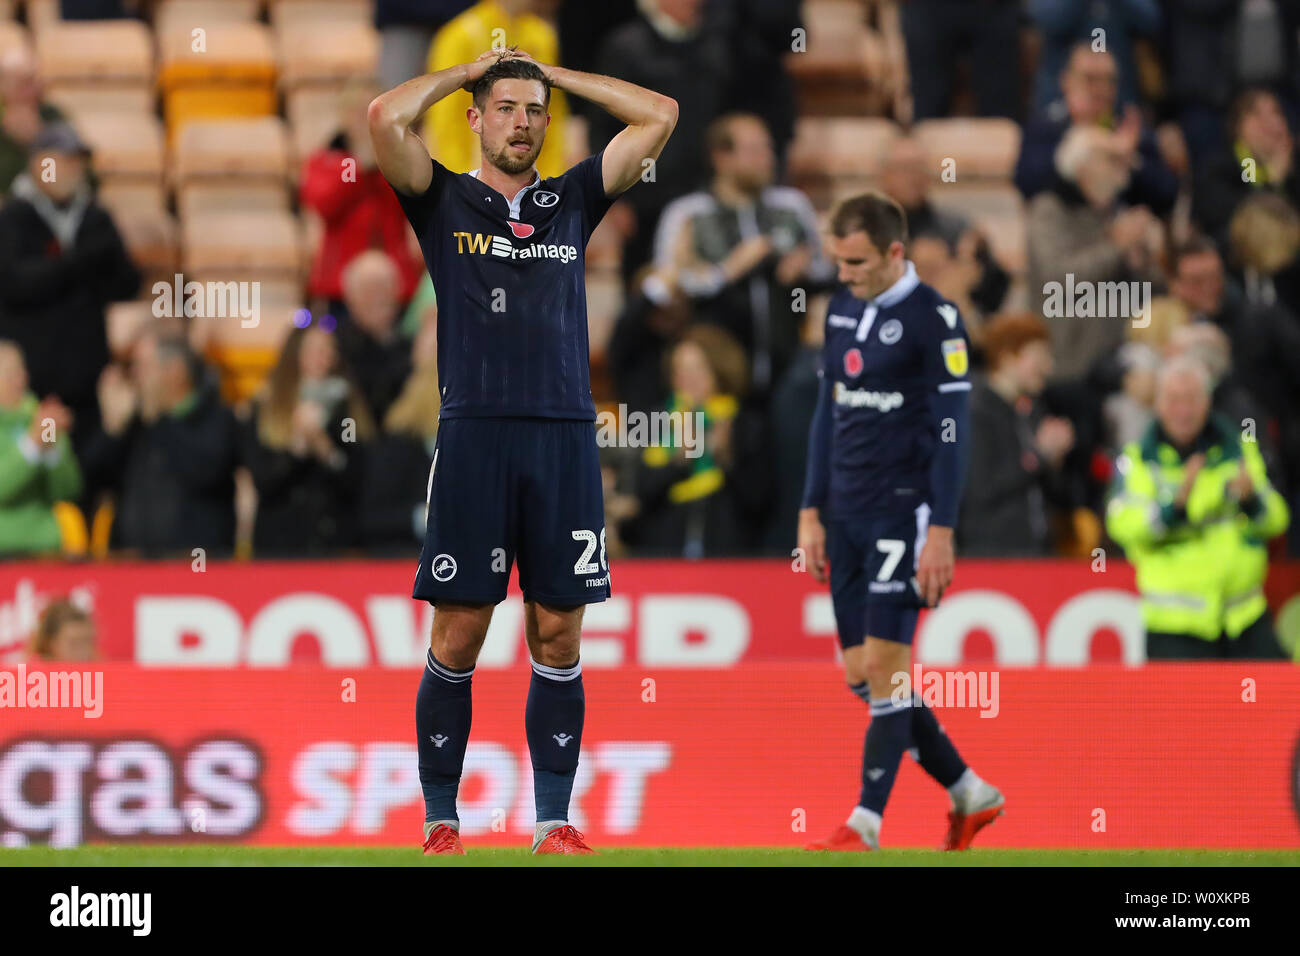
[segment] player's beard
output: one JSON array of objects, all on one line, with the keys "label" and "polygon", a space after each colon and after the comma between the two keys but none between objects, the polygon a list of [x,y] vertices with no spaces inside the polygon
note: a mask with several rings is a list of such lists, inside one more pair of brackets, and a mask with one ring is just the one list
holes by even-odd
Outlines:
[{"label": "player's beard", "polygon": [[488,161],[502,171],[508,174],[516,174],[526,171],[534,165],[542,145],[540,141],[534,144],[526,154],[517,154],[511,148],[508,140],[499,150],[486,152]]}]

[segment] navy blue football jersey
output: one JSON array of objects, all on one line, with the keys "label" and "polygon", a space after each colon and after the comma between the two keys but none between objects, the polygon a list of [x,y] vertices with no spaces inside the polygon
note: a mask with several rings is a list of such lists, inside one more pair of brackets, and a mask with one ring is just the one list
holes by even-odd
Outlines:
[{"label": "navy blue football jersey", "polygon": [[442,395],[441,418],[476,417],[532,417],[595,420],[590,384],[585,271],[586,242],[614,199],[605,195],[601,166],[603,153],[585,159],[557,178],[538,179],[521,190],[511,202],[472,173],[455,174],[434,160],[432,181],[424,194],[413,196],[394,190],[418,239],[437,295],[438,369]]},{"label": "navy blue football jersey", "polygon": [[[871,302],[862,301],[841,288],[828,303],[821,375],[831,387],[832,424],[826,509],[831,517],[881,515],[935,503],[931,480],[931,468],[944,424],[934,415],[938,395],[969,391],[969,340],[958,310],[931,287],[919,282],[910,261],[905,276]],[[954,422],[954,434],[945,437],[948,442],[959,441]]]}]

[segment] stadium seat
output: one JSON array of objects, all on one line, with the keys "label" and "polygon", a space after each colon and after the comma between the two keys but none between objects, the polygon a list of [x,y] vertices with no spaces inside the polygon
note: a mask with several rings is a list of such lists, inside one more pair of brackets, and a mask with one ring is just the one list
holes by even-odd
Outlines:
[{"label": "stadium seat", "polygon": [[90,538],[90,551],[92,559],[101,560],[107,557],[109,550],[112,526],[115,518],[115,508],[112,502],[106,500],[98,506],[91,521]]},{"label": "stadium seat", "polygon": [[816,172],[837,176],[873,177],[879,173],[881,157],[887,144],[899,135],[899,127],[891,120],[880,118],[813,118],[799,118],[790,155],[790,167],[792,174]]},{"label": "stadium seat", "polygon": [[362,27],[369,27],[373,21],[372,0],[272,0],[269,6],[269,19],[276,32],[295,31],[304,26],[330,21]]},{"label": "stadium seat", "polygon": [[179,260],[176,221],[165,209],[140,208],[127,208],[114,212],[114,220],[122,237],[136,264],[145,275],[143,290],[145,294],[157,277],[170,277],[177,269]]},{"label": "stadium seat", "polygon": [[182,225],[183,264],[186,272],[211,271],[255,272],[287,279],[298,279],[302,266],[300,230],[296,218],[282,210],[226,211],[200,214],[186,219]]},{"label": "stadium seat", "polygon": [[286,114],[289,122],[291,142],[295,166],[299,168],[310,154],[326,145],[339,130],[339,97],[342,89],[342,85],[321,85],[303,87],[289,92],[286,97]]},{"label": "stadium seat", "polygon": [[42,77],[47,83],[56,84],[65,82],[108,83],[146,87],[152,84],[154,76],[153,44],[149,29],[137,20],[58,22],[36,31],[35,46]]},{"label": "stadium seat", "polygon": [[177,138],[172,172],[175,184],[179,186],[195,181],[237,177],[242,182],[284,182],[289,172],[289,150],[287,128],[278,116],[265,117],[191,121],[181,129]]},{"label": "stadium seat", "polygon": [[27,23],[34,34],[38,34],[48,27],[57,25],[61,23],[60,0],[26,0],[25,9]]},{"label": "stadium seat", "polygon": [[247,182],[240,178],[227,182],[206,180],[184,184],[177,189],[177,210],[182,221],[198,215],[223,211],[272,209],[288,211],[290,207],[288,186],[282,182]]},{"label": "stadium seat", "polygon": [[155,106],[155,92],[149,86],[96,83],[68,82],[47,85],[45,97],[62,111],[75,123],[78,117],[87,113],[117,113],[152,114]]},{"label": "stadium seat", "polygon": [[30,47],[32,42],[29,32],[23,25],[7,20],[0,20],[0,59],[10,50],[16,48]]},{"label": "stadium seat", "polygon": [[994,255],[1006,270],[1014,274],[1024,273],[1026,266],[1026,237],[1024,201],[1018,190],[1009,183],[963,184],[959,175],[959,183],[938,183],[929,190],[929,199],[941,208],[961,213],[981,228],[988,236]]},{"label": "stadium seat", "polygon": [[143,180],[131,176],[123,177],[100,175],[97,197],[100,203],[115,216],[138,211],[165,211],[167,204],[166,195],[161,181]]},{"label": "stadium seat", "polygon": [[217,22],[205,28],[200,49],[191,32],[181,24],[159,34],[160,61],[159,83],[163,92],[165,116],[169,140],[174,142],[178,130],[190,120],[274,115],[277,110],[276,71],[269,29],[262,23]]},{"label": "stadium seat", "polygon": [[197,28],[207,28],[216,23],[239,22],[254,22],[257,18],[260,5],[259,0],[160,0],[154,12],[153,20],[157,36],[170,35],[178,32],[190,35]]},{"label": "stadium seat", "polygon": [[161,182],[164,168],[163,138],[160,123],[152,113],[112,113],[78,112],[75,119],[75,126],[92,150],[94,167],[100,173],[107,176],[129,177]]},{"label": "stadium seat", "polygon": [[154,320],[152,291],[149,287],[140,290],[150,298],[110,304],[106,309],[105,316],[109,348],[112,355],[119,360],[126,359],[139,331]]},{"label": "stadium seat", "polygon": [[945,158],[954,158],[957,182],[963,182],[971,178],[997,180],[1007,182],[1011,180],[1020,148],[1021,132],[1019,125],[1010,119],[962,117],[919,122],[914,128],[915,135],[929,156],[935,160],[934,170],[938,176],[940,161]]},{"label": "stadium seat", "polygon": [[353,76],[368,76],[374,74],[378,60],[379,42],[377,31],[368,23],[357,24],[346,21],[331,20],[304,23],[292,30],[277,33],[277,50],[281,81],[286,91],[292,91],[306,85],[338,84]]}]

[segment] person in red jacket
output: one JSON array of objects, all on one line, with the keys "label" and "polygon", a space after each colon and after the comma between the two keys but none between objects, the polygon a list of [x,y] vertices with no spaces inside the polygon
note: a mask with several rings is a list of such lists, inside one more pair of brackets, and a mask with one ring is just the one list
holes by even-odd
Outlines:
[{"label": "person in red jacket", "polygon": [[346,88],[340,96],[340,130],[327,146],[311,154],[305,162],[300,182],[301,205],[314,211],[323,222],[323,235],[308,281],[308,293],[315,306],[325,305],[337,315],[343,313],[342,272],[353,257],[369,249],[382,249],[397,263],[401,278],[399,294],[403,303],[409,301],[426,266],[396,196],[377,168],[368,133],[366,108],[379,90],[368,83],[355,83]]}]

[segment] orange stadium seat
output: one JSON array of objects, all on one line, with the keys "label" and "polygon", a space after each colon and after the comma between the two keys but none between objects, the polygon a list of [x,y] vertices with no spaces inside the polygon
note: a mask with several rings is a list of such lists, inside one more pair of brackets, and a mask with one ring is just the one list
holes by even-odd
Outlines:
[{"label": "orange stadium seat", "polygon": [[50,84],[70,83],[130,85],[148,87],[154,79],[154,60],[151,34],[143,23],[133,20],[58,22],[37,30],[35,46],[43,79]]},{"label": "orange stadium seat", "polygon": [[298,279],[302,268],[301,237],[297,218],[282,210],[260,210],[256,211],[225,211],[199,214],[188,218],[182,223],[183,264],[186,272],[252,272],[284,279]]},{"label": "orange stadium seat", "polygon": [[940,159],[951,158],[955,161],[956,178],[959,183],[971,178],[1011,181],[1020,148],[1021,132],[1019,125],[1011,119],[962,117],[921,121],[914,128],[915,135],[929,156],[935,160],[934,170],[938,176]]},{"label": "orange stadium seat", "polygon": [[252,398],[262,386],[277,360],[284,342],[294,325],[294,316],[303,307],[299,304],[271,303],[262,301],[259,320],[255,327],[245,328],[240,321],[231,319],[195,319],[195,323],[200,326],[196,331],[205,340],[204,353],[220,371],[222,397],[230,404],[238,404]]},{"label": "orange stadium seat", "polygon": [[816,207],[824,208],[845,195],[860,191],[879,173],[881,157],[887,144],[899,135],[899,128],[893,121],[879,117],[857,118],[804,117],[797,120],[795,138],[790,151],[789,166],[792,184],[806,192]]},{"label": "orange stadium seat", "polygon": [[182,23],[159,35],[160,59],[159,82],[163,92],[164,110],[169,140],[174,142],[179,129],[191,120],[274,115],[277,111],[276,70],[269,29],[262,23],[213,22],[197,41]]},{"label": "orange stadium seat", "polygon": [[378,62],[379,42],[377,31],[368,23],[353,23],[346,20],[303,22],[293,30],[278,31],[276,37],[281,81],[288,92],[306,85],[338,84],[351,77],[373,75]]},{"label": "orange stadium seat", "polygon": [[152,181],[161,181],[164,168],[164,152],[161,125],[152,113],[110,113],[82,112],[75,116],[76,127],[93,151],[93,161],[96,171],[106,176],[129,177]]},{"label": "orange stadium seat", "polygon": [[804,6],[804,21],[807,32],[804,51],[787,56],[787,64],[798,85],[800,116],[850,115],[870,112],[875,104],[871,86],[872,73],[879,70],[880,54],[868,55],[881,45],[872,43],[872,32],[867,23],[865,6],[862,0],[810,0]]},{"label": "orange stadium seat", "polygon": [[277,115],[252,118],[193,120],[181,129],[176,140],[172,173],[177,186],[194,181],[238,177],[241,182],[285,181],[289,171],[289,145],[287,129],[283,121]]}]

